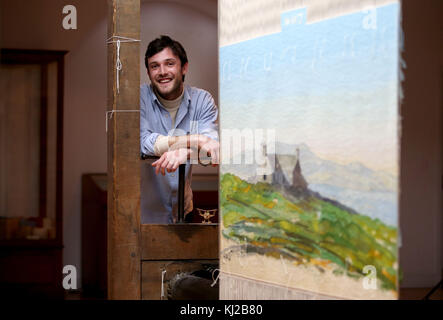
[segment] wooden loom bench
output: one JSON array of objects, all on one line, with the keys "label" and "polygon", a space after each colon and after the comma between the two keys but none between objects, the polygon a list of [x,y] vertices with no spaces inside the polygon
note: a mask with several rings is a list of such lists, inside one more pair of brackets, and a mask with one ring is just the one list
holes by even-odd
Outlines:
[{"label": "wooden loom bench", "polygon": [[[162,272],[166,271],[163,277],[164,283],[170,283],[179,274],[189,274],[204,269],[209,265],[218,265],[218,255],[219,251],[218,236],[218,223],[205,224],[199,223],[184,223],[184,196],[185,174],[185,164],[180,164],[179,169],[178,218],[178,222],[174,224],[141,224],[140,228],[141,234],[142,285],[141,292],[142,299],[161,299],[162,276]],[[200,296],[190,297],[186,297],[189,299],[206,299],[214,297],[213,288],[208,288],[208,292],[202,292]],[[157,160],[159,157],[142,154],[141,160]],[[199,286],[203,283],[199,281]]]}]

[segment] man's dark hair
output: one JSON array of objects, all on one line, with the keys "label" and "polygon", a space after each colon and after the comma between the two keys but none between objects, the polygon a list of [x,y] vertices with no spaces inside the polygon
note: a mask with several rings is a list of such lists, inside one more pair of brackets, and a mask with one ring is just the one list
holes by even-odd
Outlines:
[{"label": "man's dark hair", "polygon": [[[183,47],[179,42],[172,39],[168,36],[164,35],[161,35],[160,38],[157,38],[149,43],[145,55],[145,65],[148,70],[148,59],[161,51],[166,48],[170,48],[175,55],[179,57],[181,64],[182,68],[188,61],[185,49]],[[183,76],[183,82],[184,80],[184,74]]]}]

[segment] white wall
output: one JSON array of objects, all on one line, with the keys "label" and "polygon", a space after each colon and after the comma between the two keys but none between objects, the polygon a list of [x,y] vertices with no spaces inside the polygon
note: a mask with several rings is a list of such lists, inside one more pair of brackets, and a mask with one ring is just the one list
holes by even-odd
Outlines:
[{"label": "white wall", "polygon": [[[188,57],[189,67],[185,80],[185,84],[205,89],[211,93],[218,106],[218,55],[217,32],[217,0],[174,0],[166,1],[144,0],[141,6],[141,38],[140,77],[141,83],[149,83],[144,58],[148,43],[161,35],[167,35],[181,43],[185,49]],[[217,174],[219,168],[196,166],[192,169],[194,175],[205,174]],[[193,177],[193,188],[204,184],[203,189],[217,187],[216,176],[208,182],[199,181],[199,177]]]},{"label": "white wall", "polygon": [[[166,1],[144,0],[141,6],[141,55],[140,59],[141,73],[141,83],[149,83],[144,62],[144,56],[148,43],[161,35],[168,35],[172,38],[180,42],[186,50],[189,62],[189,69],[184,83],[194,86],[202,88],[210,92],[216,101],[218,101],[218,57],[217,34],[217,4],[216,0],[198,0]],[[208,10],[195,10],[199,7],[199,3],[212,4],[212,13]]]}]

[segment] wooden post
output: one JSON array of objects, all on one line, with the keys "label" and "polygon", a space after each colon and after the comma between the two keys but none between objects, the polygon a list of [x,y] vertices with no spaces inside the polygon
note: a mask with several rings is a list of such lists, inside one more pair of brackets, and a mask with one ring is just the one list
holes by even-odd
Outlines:
[{"label": "wooden post", "polygon": [[[141,288],[140,277],[141,271],[140,246],[140,173],[139,112],[126,112],[122,110],[139,110],[140,65],[140,42],[121,42],[119,56],[122,67],[121,71],[116,70],[117,54],[117,43],[108,43],[108,111],[116,110],[108,120],[108,246],[108,299],[141,299]],[[108,38],[118,36],[136,39],[140,39],[140,0],[108,0],[109,13],[108,20]],[[117,92],[116,79],[119,75],[119,92]]]}]

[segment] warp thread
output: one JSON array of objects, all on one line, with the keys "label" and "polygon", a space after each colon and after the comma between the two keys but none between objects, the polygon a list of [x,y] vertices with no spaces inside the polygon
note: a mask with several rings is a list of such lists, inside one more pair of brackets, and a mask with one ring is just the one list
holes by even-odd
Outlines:
[{"label": "warp thread", "polygon": [[[116,62],[116,83],[117,93],[119,93],[119,74],[123,67],[120,58],[120,49],[121,43],[136,42],[140,42],[140,40],[121,36],[110,36],[112,37],[108,38],[106,43],[108,44],[112,43],[116,43],[116,48],[117,52],[116,57],[117,55]],[[113,39],[117,39],[118,40],[113,40]]]},{"label": "warp thread", "polygon": [[[213,287],[217,282],[219,278],[220,274],[220,269],[214,269],[212,272],[212,276],[213,284],[212,282],[211,287]],[[214,274],[217,270],[218,272],[217,276],[214,280]]]},{"label": "warp thread", "polygon": [[160,300],[163,300],[165,296],[164,291],[164,280],[166,272],[166,269],[165,269],[163,270],[162,271],[161,286],[161,295]]},{"label": "warp thread", "polygon": [[110,111],[106,111],[106,125],[105,123],[106,132],[108,132],[108,119],[109,121],[112,117],[114,113],[121,112],[140,112],[140,110],[112,110]]}]

